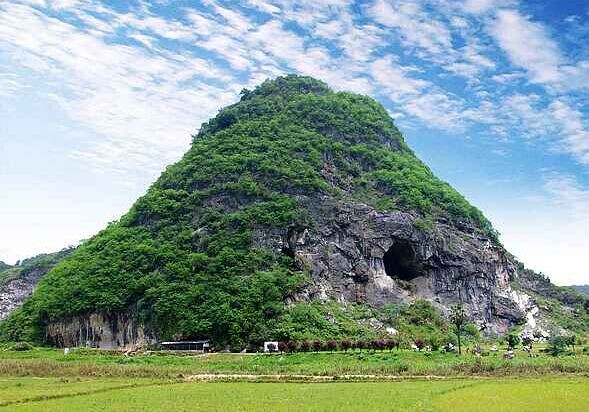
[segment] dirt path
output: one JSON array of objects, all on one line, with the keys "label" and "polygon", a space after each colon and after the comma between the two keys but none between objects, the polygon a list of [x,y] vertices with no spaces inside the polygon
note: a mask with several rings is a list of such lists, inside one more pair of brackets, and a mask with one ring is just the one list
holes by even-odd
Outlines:
[{"label": "dirt path", "polygon": [[435,380],[458,379],[464,379],[464,377],[454,377],[431,375],[369,375],[358,374],[342,375],[313,375],[291,374],[195,374],[184,377],[184,381],[243,381],[266,382],[309,382],[360,381],[390,381],[413,380]]}]

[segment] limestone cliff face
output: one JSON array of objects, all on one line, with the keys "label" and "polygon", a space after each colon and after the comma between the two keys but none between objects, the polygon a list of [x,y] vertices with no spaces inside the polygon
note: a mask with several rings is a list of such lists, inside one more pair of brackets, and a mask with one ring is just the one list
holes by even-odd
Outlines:
[{"label": "limestone cliff face", "polygon": [[60,347],[91,347],[103,349],[124,348],[132,348],[156,343],[157,340],[153,333],[140,324],[137,320],[135,311],[131,309],[126,313],[109,314],[105,313],[94,313],[83,316],[77,316],[59,321],[49,323],[46,329],[46,341],[50,344]]},{"label": "limestone cliff face", "polygon": [[515,266],[503,249],[486,238],[475,235],[475,231],[467,225],[457,228],[442,221],[427,230],[420,227],[421,219],[416,215],[398,211],[381,213],[367,205],[358,203],[341,203],[325,197],[318,202],[311,200],[308,205],[318,223],[313,227],[286,228],[270,234],[263,228],[254,234],[254,246],[270,248],[293,254],[300,267],[309,270],[312,280],[302,293],[293,296],[292,300],[332,299],[342,302],[363,303],[378,307],[391,303],[408,303],[420,297],[433,301],[444,313],[454,304],[463,303],[471,320],[478,323],[486,335],[495,335],[504,333],[517,322],[525,321],[527,309],[519,306],[513,298],[510,282],[517,275]]}]

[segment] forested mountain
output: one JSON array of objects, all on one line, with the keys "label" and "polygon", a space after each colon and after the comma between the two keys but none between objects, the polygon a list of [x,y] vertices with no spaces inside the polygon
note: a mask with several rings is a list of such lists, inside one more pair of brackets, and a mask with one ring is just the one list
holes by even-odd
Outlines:
[{"label": "forested mountain", "polygon": [[533,320],[537,305],[524,289],[512,287],[518,276],[518,264],[503,248],[489,220],[452,187],[439,179],[412,152],[384,108],[370,97],[331,90],[326,84],[308,77],[288,76],[265,82],[254,90],[242,90],[240,102],[225,108],[198,130],[190,149],[178,163],[171,165],[123,217],[77,248],[42,279],[32,297],[0,325],[0,337],[5,340],[36,340],[63,346],[91,342],[105,348],[169,339],[211,338],[216,345],[239,348],[273,338],[290,339],[324,332],[326,337],[362,334],[382,320],[378,314],[392,305],[404,305],[420,297],[431,301],[444,314],[453,303],[465,304],[470,319],[487,335],[503,334],[517,324],[534,333],[545,324]]}]

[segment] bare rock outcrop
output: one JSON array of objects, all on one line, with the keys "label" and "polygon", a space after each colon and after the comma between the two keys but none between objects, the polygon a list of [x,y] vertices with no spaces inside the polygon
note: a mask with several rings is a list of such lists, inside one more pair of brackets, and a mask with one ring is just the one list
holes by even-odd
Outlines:
[{"label": "bare rock outcrop", "polygon": [[126,348],[136,348],[156,343],[157,340],[153,333],[137,321],[136,310],[131,309],[127,312],[114,314],[104,313],[94,313],[83,316],[76,316],[71,318],[49,323],[46,329],[46,342],[59,347],[91,347],[103,349]]},{"label": "bare rock outcrop", "polygon": [[313,201],[308,205],[310,213],[317,219],[314,227],[287,228],[269,233],[264,227],[254,234],[254,247],[267,247],[293,255],[300,266],[311,274],[311,282],[302,293],[293,296],[291,300],[333,299],[340,302],[364,303],[379,308],[389,303],[408,303],[420,297],[430,300],[446,313],[453,304],[465,304],[470,320],[476,322],[488,336],[502,334],[516,323],[526,321],[526,311],[513,300],[510,281],[517,276],[516,266],[504,250],[466,225],[460,229],[441,220],[425,229],[420,217],[414,214],[397,211],[382,213],[365,204],[338,202],[325,196],[320,202]]}]

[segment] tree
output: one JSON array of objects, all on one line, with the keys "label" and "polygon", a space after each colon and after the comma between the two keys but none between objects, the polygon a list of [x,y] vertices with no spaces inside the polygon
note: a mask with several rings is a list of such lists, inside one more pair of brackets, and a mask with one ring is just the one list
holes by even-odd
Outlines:
[{"label": "tree", "polygon": [[567,341],[567,337],[557,335],[553,335],[550,339],[548,345],[547,352],[553,356],[558,356],[566,353]]},{"label": "tree", "polygon": [[566,337],[566,342],[567,346],[571,347],[573,354],[576,354],[576,346],[579,345],[583,345],[583,339],[577,335],[573,334]]},{"label": "tree", "polygon": [[532,349],[533,351],[533,344],[534,340],[533,337],[529,336],[526,336],[522,337],[522,345],[524,346],[524,350],[527,351],[530,357],[533,356]]},{"label": "tree", "polygon": [[329,340],[326,345],[328,350],[329,349],[332,352],[337,349],[337,342],[334,340]]},{"label": "tree", "polygon": [[457,336],[458,350],[459,356],[462,353],[461,348],[461,338],[464,326],[466,320],[466,316],[462,305],[455,305],[451,307],[450,320],[454,328],[454,332]]},{"label": "tree", "polygon": [[511,350],[515,349],[520,342],[521,341],[519,336],[513,332],[506,337],[507,345],[508,343],[508,348]]}]

